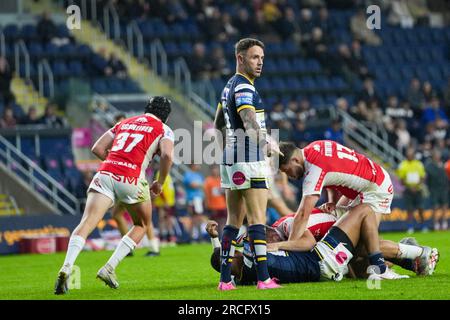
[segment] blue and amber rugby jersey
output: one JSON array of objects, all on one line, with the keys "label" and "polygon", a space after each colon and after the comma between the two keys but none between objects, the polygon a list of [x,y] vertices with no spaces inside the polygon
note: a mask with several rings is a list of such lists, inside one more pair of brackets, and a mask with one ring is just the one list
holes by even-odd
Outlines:
[{"label": "blue and amber rugby jersey", "polygon": [[218,108],[222,108],[226,126],[226,144],[223,156],[223,164],[233,164],[239,162],[249,162],[264,161],[264,156],[262,148],[265,141],[261,144],[255,145],[249,145],[249,137],[245,137],[245,141],[239,138],[239,132],[244,133],[245,129],[241,118],[239,112],[247,108],[251,108],[255,110],[257,119],[261,129],[265,131],[266,127],[264,110],[261,98],[254,86],[253,82],[243,75],[238,73],[229,80],[222,92]]}]

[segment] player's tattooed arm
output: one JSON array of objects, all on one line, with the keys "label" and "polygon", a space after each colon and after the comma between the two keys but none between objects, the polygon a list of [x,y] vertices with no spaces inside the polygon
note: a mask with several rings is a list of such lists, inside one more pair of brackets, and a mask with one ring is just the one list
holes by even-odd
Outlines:
[{"label": "player's tattooed arm", "polygon": [[249,136],[251,140],[255,142],[258,141],[258,138],[261,137],[262,131],[261,133],[261,128],[256,118],[256,113],[254,109],[250,108],[245,108],[239,112],[239,114],[241,118],[246,132]]},{"label": "player's tattooed arm", "polygon": [[215,117],[214,124],[216,131],[216,139],[217,143],[219,143],[221,151],[223,149],[224,143],[225,132],[226,126],[225,122],[224,115],[221,104],[219,102],[219,104],[216,111]]}]

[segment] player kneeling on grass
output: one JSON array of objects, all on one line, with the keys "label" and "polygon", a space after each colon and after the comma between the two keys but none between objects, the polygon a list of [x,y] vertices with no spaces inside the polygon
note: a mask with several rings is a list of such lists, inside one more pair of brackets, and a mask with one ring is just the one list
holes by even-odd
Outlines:
[{"label": "player kneeling on grass", "polygon": [[[117,124],[96,141],[92,149],[93,153],[103,161],[99,170],[94,177],[88,189],[87,201],[82,220],[71,235],[65,260],[58,274],[55,286],[55,294],[63,294],[68,291],[67,282],[76,259],[83,247],[86,239],[98,224],[108,209],[117,202],[123,205],[131,215],[134,225],[122,239],[110,259],[97,273],[97,277],[112,288],[118,288],[115,270],[121,260],[131,252],[142,239],[151,221],[152,210],[150,192],[155,196],[161,193],[163,183],[171,168],[173,156],[174,136],[173,132],[165,123],[171,111],[171,101],[163,97],[152,97],[145,109],[145,114],[126,119]],[[145,178],[145,170],[156,153],[160,155],[160,174],[158,180],[154,181],[150,188]]]}]

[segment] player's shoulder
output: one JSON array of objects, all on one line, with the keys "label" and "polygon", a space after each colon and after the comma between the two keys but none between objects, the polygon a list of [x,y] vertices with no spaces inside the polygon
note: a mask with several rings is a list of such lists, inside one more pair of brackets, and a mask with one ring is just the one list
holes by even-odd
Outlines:
[{"label": "player's shoulder", "polygon": [[240,74],[236,74],[235,76],[234,87],[235,92],[248,91],[255,92],[256,90],[252,82],[244,76]]}]

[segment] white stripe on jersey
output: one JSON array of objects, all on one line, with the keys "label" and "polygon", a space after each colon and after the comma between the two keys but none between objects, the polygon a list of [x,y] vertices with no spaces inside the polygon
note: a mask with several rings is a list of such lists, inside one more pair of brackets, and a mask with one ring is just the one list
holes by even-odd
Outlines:
[{"label": "white stripe on jersey", "polygon": [[255,87],[253,85],[247,84],[240,84],[235,87],[235,92],[237,92],[243,89],[249,89],[255,92]]}]

